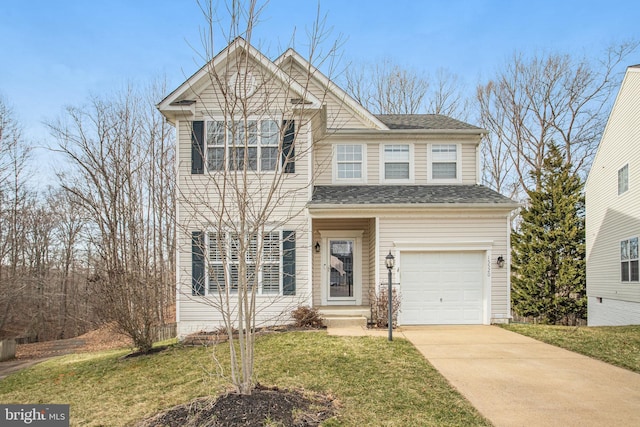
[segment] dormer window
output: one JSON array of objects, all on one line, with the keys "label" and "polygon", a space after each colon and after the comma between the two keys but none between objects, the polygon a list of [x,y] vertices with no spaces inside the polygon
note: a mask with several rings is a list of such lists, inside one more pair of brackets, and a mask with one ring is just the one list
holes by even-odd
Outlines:
[{"label": "dormer window", "polygon": [[429,177],[431,181],[448,182],[461,182],[460,163],[460,148],[459,144],[431,144],[429,152],[429,164],[430,168]]}]

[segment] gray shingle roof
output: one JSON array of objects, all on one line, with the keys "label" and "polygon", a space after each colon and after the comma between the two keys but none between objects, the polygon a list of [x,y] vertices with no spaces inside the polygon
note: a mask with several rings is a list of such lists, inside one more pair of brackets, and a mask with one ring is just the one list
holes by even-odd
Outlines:
[{"label": "gray shingle roof", "polygon": [[357,205],[412,204],[418,205],[425,204],[485,204],[495,206],[517,205],[514,201],[484,186],[477,185],[352,185],[350,186],[315,186],[312,199],[309,203],[310,207],[317,205]]},{"label": "gray shingle roof", "polygon": [[375,115],[378,119],[391,129],[418,129],[441,130],[475,130],[482,131],[483,129],[443,115],[435,114],[423,114],[403,115],[385,114],[383,115]]}]

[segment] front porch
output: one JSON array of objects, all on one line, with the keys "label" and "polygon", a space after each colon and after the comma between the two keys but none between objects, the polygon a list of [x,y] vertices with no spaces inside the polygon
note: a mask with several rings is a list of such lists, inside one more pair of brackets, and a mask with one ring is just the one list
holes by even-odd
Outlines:
[{"label": "front porch", "polygon": [[370,301],[370,292],[375,291],[377,261],[376,228],[376,218],[312,218],[313,247],[312,278],[313,306],[318,308],[328,327],[366,326],[371,316]]}]

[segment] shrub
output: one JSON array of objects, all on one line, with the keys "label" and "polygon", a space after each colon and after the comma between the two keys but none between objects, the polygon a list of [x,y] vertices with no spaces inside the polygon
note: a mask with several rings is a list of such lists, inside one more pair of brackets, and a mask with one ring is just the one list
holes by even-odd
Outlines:
[{"label": "shrub", "polygon": [[[369,297],[371,312],[371,322],[374,327],[387,328],[388,326],[388,293],[387,284],[380,286],[379,293],[372,289],[369,292]],[[392,291],[392,318],[393,328],[397,327],[397,318],[400,307],[400,296],[398,291],[394,288]]]},{"label": "shrub", "polygon": [[324,327],[324,323],[322,318],[317,308],[306,306],[300,306],[291,312],[291,315],[295,321],[294,324],[296,327],[309,328],[320,328]]}]

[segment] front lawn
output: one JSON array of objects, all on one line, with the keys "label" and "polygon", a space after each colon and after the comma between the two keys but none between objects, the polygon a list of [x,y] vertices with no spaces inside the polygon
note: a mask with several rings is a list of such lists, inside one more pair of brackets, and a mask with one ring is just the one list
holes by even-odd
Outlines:
[{"label": "front lawn", "polygon": [[[490,425],[419,353],[408,341],[397,339],[390,344],[385,338],[363,337],[328,337],[325,332],[290,332],[271,334],[259,337],[256,343],[256,364],[258,381],[264,385],[275,385],[286,388],[299,388],[333,395],[339,403],[338,415],[323,424],[330,426],[350,426],[373,425],[398,426],[416,425],[429,426]],[[67,356],[48,361],[0,381],[0,403],[71,403],[71,424],[92,426],[105,425],[114,426],[129,425],[158,411],[199,397],[224,392],[227,383],[222,377],[229,375],[226,343],[212,348],[186,348],[175,346],[160,354],[124,360],[119,359],[126,350]]]},{"label": "front lawn", "polygon": [[511,324],[509,325],[502,325],[504,328],[556,346],[592,357],[614,365],[640,373],[640,326],[594,327],[575,327],[523,324]]}]

